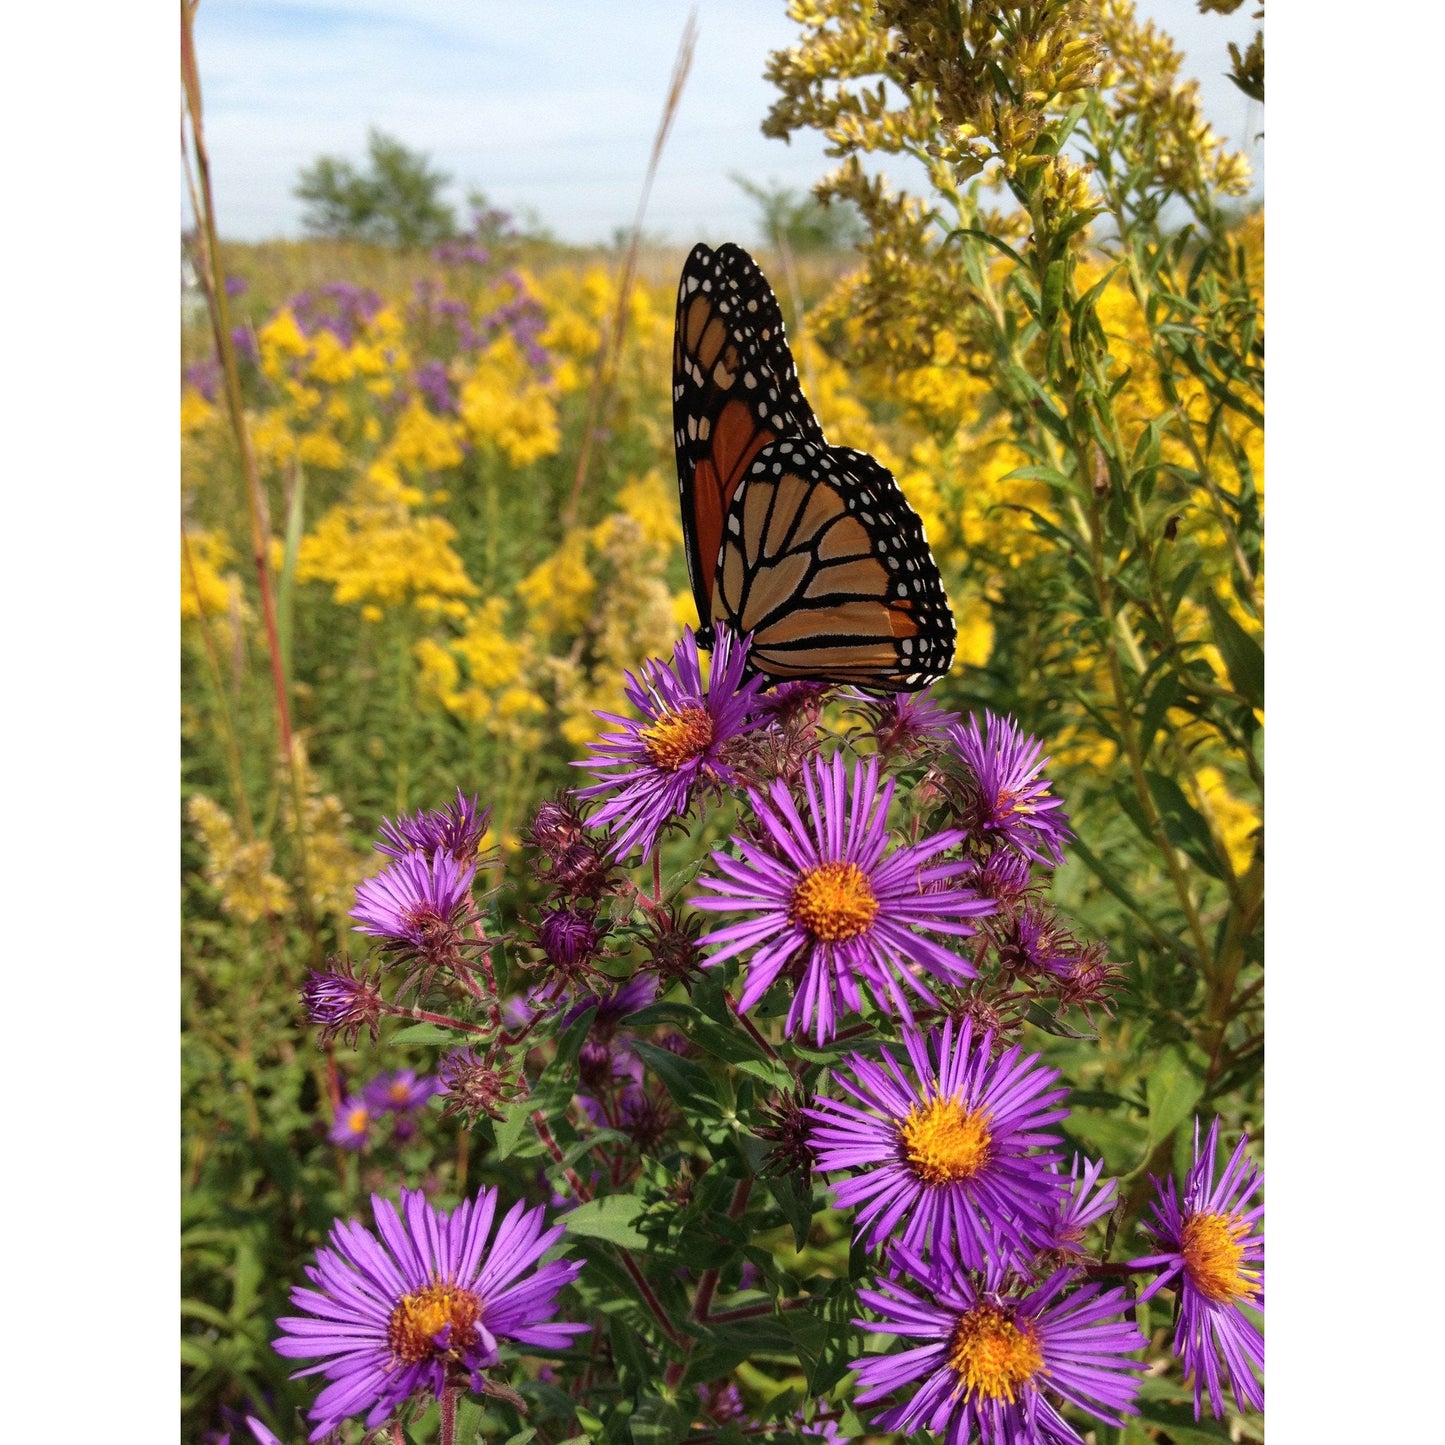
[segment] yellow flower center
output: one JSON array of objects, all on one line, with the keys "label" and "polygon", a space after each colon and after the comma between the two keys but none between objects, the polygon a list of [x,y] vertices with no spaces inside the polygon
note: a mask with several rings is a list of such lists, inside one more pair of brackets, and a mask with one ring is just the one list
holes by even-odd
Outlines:
[{"label": "yellow flower center", "polygon": [[869,929],[878,911],[879,905],[865,873],[855,864],[843,860],[824,863],[805,872],[794,888],[789,913],[791,919],[821,941],[835,943],[856,937]]},{"label": "yellow flower center", "polygon": [[1212,1301],[1221,1302],[1256,1298],[1258,1272],[1241,1268],[1244,1251],[1240,1240],[1248,1233],[1249,1225],[1236,1214],[1197,1213],[1186,1220],[1182,1233],[1182,1254],[1189,1279],[1198,1290]]},{"label": "yellow flower center", "polygon": [[[388,1323],[388,1341],[397,1358],[405,1364],[415,1364],[440,1354],[456,1356],[476,1342],[478,1335],[475,1325],[481,1311],[481,1300],[472,1292],[435,1280],[426,1287],[403,1296],[390,1315]],[[434,1337],[450,1324],[451,1330],[447,1346],[438,1346]]]},{"label": "yellow flower center", "polygon": [[936,1098],[921,1106],[915,1104],[898,1128],[907,1161],[918,1176],[930,1185],[941,1185],[971,1178],[984,1168],[990,1157],[991,1137],[988,1111],[964,1109],[959,1094],[949,1098]]},{"label": "yellow flower center", "polygon": [[368,1121],[368,1110],[364,1107],[357,1107],[348,1114],[346,1124],[347,1129],[354,1134],[362,1134],[366,1132]]},{"label": "yellow flower center", "polygon": [[947,1363],[959,1379],[954,1394],[965,1392],[979,1399],[1015,1402],[1017,1390],[1043,1368],[1043,1357],[1034,1328],[1029,1322],[1018,1323],[1009,1311],[991,1304],[978,1304],[960,1316],[950,1339]]},{"label": "yellow flower center", "polygon": [[703,707],[689,706],[678,711],[666,713],[654,723],[642,729],[640,735],[644,742],[649,759],[658,767],[666,771],[675,772],[684,764],[701,754],[712,743],[714,736],[713,719]]}]

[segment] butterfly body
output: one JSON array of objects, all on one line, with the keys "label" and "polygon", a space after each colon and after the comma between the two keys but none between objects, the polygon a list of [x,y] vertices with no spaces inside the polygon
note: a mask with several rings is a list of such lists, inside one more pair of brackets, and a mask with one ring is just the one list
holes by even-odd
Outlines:
[{"label": "butterfly body", "polygon": [[679,289],[674,355],[674,419],[681,505],[689,573],[703,629],[698,640],[708,646],[716,622],[753,637],[750,666],[775,681],[806,678],[889,691],[916,690],[944,675],[952,663],[955,631],[952,613],[920,522],[889,471],[864,452],[829,445],[799,385],[778,304],[759,268],[741,248],[727,244],[714,251],[698,245],[687,259]]}]

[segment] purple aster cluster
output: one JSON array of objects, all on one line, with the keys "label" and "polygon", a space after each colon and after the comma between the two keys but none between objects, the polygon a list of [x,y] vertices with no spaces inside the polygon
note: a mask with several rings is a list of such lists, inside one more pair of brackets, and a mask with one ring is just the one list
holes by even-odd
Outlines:
[{"label": "purple aster cluster", "polygon": [[383,308],[382,298],[372,289],[336,281],[299,293],[291,298],[289,306],[300,330],[309,338],[324,330],[333,333],[347,348],[353,344],[357,336]]},{"label": "purple aster cluster", "polygon": [[349,1417],[362,1416],[367,1427],[378,1427],[416,1394],[440,1397],[449,1384],[484,1390],[485,1371],[499,1363],[502,1342],[559,1349],[588,1326],[556,1321],[560,1293],[581,1272],[581,1262],[541,1261],[563,1239],[563,1227],[546,1228],[543,1209],[517,1201],[493,1231],[498,1190],[485,1189],[450,1212],[437,1208],[420,1192],[402,1191],[400,1212],[388,1199],[372,1196],[376,1234],[353,1220],[337,1221],[306,1274],[312,1286],[293,1289],[291,1301],[301,1315],[280,1318],[275,1350],[291,1359],[315,1360],[297,1375],[321,1374],[328,1381],[309,1411],[315,1442]]},{"label": "purple aster cluster", "polygon": [[691,899],[692,906],[706,912],[750,915],[704,935],[700,943],[714,946],[709,967],[751,950],[740,1009],[753,1008],[781,975],[796,984],[786,1028],[796,1036],[810,1030],[819,1045],[834,1038],[842,1014],[863,1011],[865,989],[882,1011],[912,1020],[909,995],[930,1005],[938,1002],[924,975],[957,985],[977,976],[973,964],[929,935],[966,937],[976,932],[973,921],[995,907],[962,882],[974,867],[968,859],[942,857],[962,843],[964,834],[952,829],[891,850],[887,817],[895,782],[881,782],[877,759],[856,763],[850,775],[841,754],[828,761],[817,759],[803,772],[805,818],[783,780],[774,783],[767,796],[749,789],[749,806],[761,829],[756,839],[733,836],[736,857],[716,851],[711,858],[720,876],[697,879],[708,893]]},{"label": "purple aster cluster", "polygon": [[1257,1230],[1263,1214],[1263,1202],[1252,1202],[1263,1186],[1263,1172],[1247,1157],[1248,1136],[1242,1136],[1216,1182],[1215,1168],[1220,1122],[1216,1117],[1201,1148],[1198,1119],[1195,1123],[1193,1163],[1180,1194],[1173,1179],[1153,1179],[1157,1192],[1149,1227],[1159,1251],[1131,1263],[1137,1268],[1157,1268],[1161,1272],[1139,1298],[1146,1299],[1165,1286],[1174,1288],[1178,1300],[1174,1350],[1183,1362],[1186,1380],[1194,1379],[1195,1419],[1200,1417],[1203,1392],[1207,1391],[1212,1414],[1223,1417],[1225,1391],[1231,1388],[1238,1409],[1264,1409],[1263,1387],[1257,1377],[1264,1365],[1264,1338],[1246,1311],[1262,1311],[1264,1302],[1263,1235]]},{"label": "purple aster cluster", "polygon": [[628,672],[626,695],[642,716],[639,720],[608,713],[597,714],[620,728],[594,744],[594,756],[578,764],[603,780],[577,791],[580,798],[607,798],[590,820],[592,826],[609,830],[612,856],[621,860],[637,849],[649,856],[665,826],[685,814],[700,789],[732,788],[741,781],[727,760],[728,744],[755,725],[752,715],[763,678],[745,679],[748,645],[720,626],[715,640],[709,682],[704,686],[695,636],[690,628],[675,648],[671,666],[656,658],[643,663],[641,679]]},{"label": "purple aster cluster", "polygon": [[921,1256],[960,1263],[971,1269],[1024,1263],[1053,1241],[1060,1205],[1058,1137],[1047,1129],[1068,1115],[1058,1073],[1015,1046],[995,1058],[989,1034],[975,1040],[970,1020],[956,1031],[952,1019],[928,1036],[905,1027],[906,1064],[885,1045],[877,1062],[854,1053],[833,1079],[856,1103],[820,1098],[807,1112],[813,1123],[810,1138],[820,1170],[853,1172],[833,1189],[839,1207],[856,1208],[855,1236],[872,1247],[894,1236]]},{"label": "purple aster cluster", "polygon": [[1138,1328],[1121,1318],[1130,1305],[1124,1290],[1083,1282],[1078,1271],[1062,1268],[1037,1284],[993,1268],[982,1279],[929,1263],[905,1246],[893,1248],[890,1274],[877,1289],[860,1289],[859,1297],[879,1318],[857,1322],[861,1329],[905,1338],[911,1346],[900,1353],[858,1359],[859,1404],[873,1403],[913,1385],[911,1396],[874,1417],[877,1428],[912,1435],[928,1429],[949,1445],[1056,1445],[1084,1445],[1083,1437],[1061,1416],[1059,1405],[1066,1403],[1117,1427],[1133,1412],[1143,1364],[1132,1358],[1146,1343]]},{"label": "purple aster cluster", "polygon": [[439,361],[433,360],[424,363],[412,374],[413,389],[428,402],[432,411],[441,416],[454,415],[458,412],[458,399],[445,364]]}]

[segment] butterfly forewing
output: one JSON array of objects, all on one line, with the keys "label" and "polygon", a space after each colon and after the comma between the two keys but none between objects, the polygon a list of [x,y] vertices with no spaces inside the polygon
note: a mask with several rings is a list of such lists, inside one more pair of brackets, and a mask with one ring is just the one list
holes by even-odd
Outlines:
[{"label": "butterfly forewing", "polygon": [[805,678],[897,690],[920,689],[947,673],[953,661],[955,629],[952,613],[919,518],[910,508],[891,473],[864,452],[786,437],[759,450],[728,507],[711,600],[710,619],[752,636],[751,666],[774,679]]},{"label": "butterfly forewing", "polygon": [[794,436],[824,446],[824,436],[799,386],[778,304],[759,268],[742,248],[727,243],[715,250],[697,245],[684,265],[679,291],[675,331],[673,401],[676,450],[688,569],[700,618],[706,624],[712,612],[714,574],[726,516],[744,475],[761,450],[780,438]]}]

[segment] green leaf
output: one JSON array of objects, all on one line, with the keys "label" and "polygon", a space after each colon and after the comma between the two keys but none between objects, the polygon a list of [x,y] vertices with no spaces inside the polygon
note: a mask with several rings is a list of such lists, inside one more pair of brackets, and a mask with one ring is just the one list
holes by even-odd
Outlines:
[{"label": "green leaf", "polygon": [[466,1031],[449,1029],[430,1022],[417,1022],[404,1027],[390,1038],[390,1043],[397,1044],[454,1045],[461,1041],[461,1036]]},{"label": "green leaf", "polygon": [[700,1112],[709,1117],[718,1117],[718,1108],[709,1074],[697,1064],[660,1047],[640,1040],[634,1040],[632,1045],[648,1068],[660,1078],[675,1102],[691,1115]]},{"label": "green leaf", "polygon": [[805,1195],[794,1174],[780,1177],[766,1177],[765,1182],[770,1193],[779,1206],[792,1229],[797,1250],[801,1251],[805,1245],[811,1225],[813,1208],[810,1189]]},{"label": "green leaf", "polygon": [[[456,1440],[459,1445],[475,1445],[482,1436],[483,1424],[487,1412],[485,1407],[480,1401],[464,1395],[458,1402],[456,1417]],[[525,1435],[529,1438],[535,1431],[528,1430]]]},{"label": "green leaf", "polygon": [[504,1160],[510,1156],[518,1145],[531,1117],[535,1105],[531,1098],[516,1099],[508,1105],[503,1120],[493,1122],[497,1160]]},{"label": "green leaf", "polygon": [[677,1406],[659,1397],[647,1396],[638,1402],[629,1419],[629,1428],[634,1445],[677,1445],[688,1433],[689,1423]]},{"label": "green leaf", "polygon": [[1202,1083],[1190,1069],[1184,1055],[1177,1048],[1169,1047],[1162,1051],[1146,1074],[1146,1095],[1148,1106],[1148,1132],[1150,1149],[1167,1138],[1193,1113],[1202,1093]]},{"label": "green leaf", "polygon": [[1232,1438],[1221,1424],[1205,1419],[1194,1421],[1192,1407],[1141,1398],[1138,1402],[1141,1418],[1166,1429],[1171,1439],[1179,1445],[1214,1445]]},{"label": "green leaf", "polygon": [[1154,739],[1169,708],[1177,703],[1181,697],[1179,686],[1173,674],[1164,673],[1156,680],[1144,709],[1141,722],[1141,749],[1146,759],[1152,747]]},{"label": "green leaf", "polygon": [[1232,686],[1256,709],[1264,706],[1264,655],[1259,643],[1244,631],[1210,589],[1204,589],[1203,598],[1209,612],[1215,640],[1227,668]]},{"label": "green leaf", "polygon": [[604,1240],[631,1249],[642,1249],[648,1246],[648,1238],[635,1228],[634,1222],[644,1210],[643,1201],[635,1195],[622,1193],[610,1195],[589,1201],[559,1216],[559,1220],[570,1234]]},{"label": "green leaf", "polygon": [[1213,877],[1222,879],[1223,875],[1208,824],[1188,800],[1179,786],[1171,777],[1147,771],[1145,775],[1153,799],[1170,842],[1183,851],[1205,872]]}]

